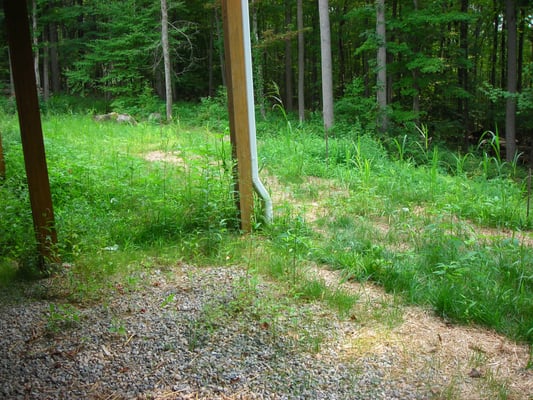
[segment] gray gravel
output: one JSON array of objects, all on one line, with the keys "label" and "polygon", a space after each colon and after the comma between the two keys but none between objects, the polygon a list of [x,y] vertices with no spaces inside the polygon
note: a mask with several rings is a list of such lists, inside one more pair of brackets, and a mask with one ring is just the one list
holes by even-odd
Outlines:
[{"label": "gray gravel", "polygon": [[141,276],[142,283],[134,290],[127,290],[118,285],[112,295],[94,304],[67,304],[60,298],[52,298],[52,291],[37,283],[25,290],[29,295],[16,300],[3,299],[0,309],[0,398],[7,399],[328,399],[423,399],[432,397],[423,382],[425,377],[399,377],[394,381],[384,379],[384,372],[394,361],[394,354],[353,361],[344,360],[335,338],[347,322],[340,321],[320,303],[288,303],[281,295],[278,307],[272,300],[274,286],[242,280],[244,272],[237,268],[196,268],[182,265],[176,278],[156,270]]}]

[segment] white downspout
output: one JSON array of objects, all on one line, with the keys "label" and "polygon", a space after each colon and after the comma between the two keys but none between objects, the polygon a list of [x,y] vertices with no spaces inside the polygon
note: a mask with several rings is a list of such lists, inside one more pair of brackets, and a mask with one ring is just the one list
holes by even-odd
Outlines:
[{"label": "white downspout", "polygon": [[271,223],[273,219],[273,210],[272,201],[267,191],[259,177],[257,149],[256,136],[256,129],[253,81],[252,66],[251,45],[248,0],[241,0],[243,21],[244,56],[246,80],[249,132],[249,136],[251,155],[252,182],[255,190],[262,200],[264,207],[264,215],[266,223]]}]

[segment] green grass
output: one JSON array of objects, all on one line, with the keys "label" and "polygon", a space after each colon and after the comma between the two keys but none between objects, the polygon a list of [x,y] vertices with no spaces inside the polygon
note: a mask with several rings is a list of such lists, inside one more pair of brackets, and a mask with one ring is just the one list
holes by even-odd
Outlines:
[{"label": "green grass", "polygon": [[[327,216],[316,223],[323,233],[307,246],[312,249],[310,259],[343,270],[347,278],[374,281],[410,302],[432,306],[439,314],[450,320],[487,326],[514,338],[532,343],[533,337],[533,248],[517,239],[501,237],[497,233],[501,228],[526,234],[532,222],[526,215],[526,175],[516,165],[505,163],[496,155],[470,153],[466,156],[454,155],[431,145],[421,137],[418,157],[413,157],[401,147],[388,151],[365,133],[353,139],[343,137],[332,139],[330,157],[326,161],[321,138],[301,132],[292,135],[291,140],[300,141],[287,148],[287,134],[282,132],[263,141],[262,150],[276,175],[288,178],[283,181],[300,193],[313,192],[301,187],[308,184],[307,176],[316,176],[330,179],[331,185],[348,190],[347,196],[324,196],[322,202],[327,210]],[[485,236],[480,232],[481,228],[496,230],[496,237]],[[292,160],[298,153],[298,170],[293,169]]]},{"label": "green grass", "polygon": [[[431,143],[427,130],[409,133],[394,142],[380,142],[358,128],[330,138],[328,159],[318,121],[300,125],[288,116],[271,115],[269,121],[258,121],[260,165],[291,190],[297,203],[310,201],[324,207],[324,216],[311,224],[304,209],[293,203],[276,204],[275,223],[241,239],[234,202],[231,153],[223,105],[216,99],[197,105],[179,105],[178,120],[169,126],[141,122],[135,126],[96,122],[87,114],[49,112],[42,118],[61,258],[72,265],[66,273],[61,294],[75,301],[93,301],[119,282],[125,288],[137,286],[142,269],[184,261],[198,265],[217,264],[246,265],[250,272],[265,274],[281,281],[294,300],[325,302],[342,315],[348,315],[357,298],[306,275],[308,266],[317,262],[343,271],[345,279],[372,280],[409,302],[432,306],[440,315],[457,322],[482,324],[516,339],[533,343],[533,249],[516,237],[490,236],[480,233],[480,228],[528,232],[532,220],[526,216],[526,175],[516,166],[476,149],[466,155],[454,154]],[[35,246],[16,117],[0,112],[0,126],[7,164],[7,179],[0,184],[0,282],[6,285],[34,266]],[[168,159],[149,160],[148,155],[162,154]],[[309,183],[309,177],[321,178],[321,183]]]}]

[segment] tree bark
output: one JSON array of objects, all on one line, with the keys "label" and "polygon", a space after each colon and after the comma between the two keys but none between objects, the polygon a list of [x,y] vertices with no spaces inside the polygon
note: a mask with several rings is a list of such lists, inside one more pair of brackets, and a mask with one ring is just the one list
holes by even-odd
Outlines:
[{"label": "tree bark", "polygon": [[305,82],[304,78],[305,68],[305,58],[304,37],[303,6],[303,0],[297,0],[297,18],[298,40],[298,108],[299,120],[301,124],[305,119]]},{"label": "tree bark", "polygon": [[517,78],[517,40],[516,17],[516,5],[515,0],[506,0],[507,38],[507,88],[508,96],[506,102],[506,157],[507,161],[512,161],[516,153],[516,100]]},{"label": "tree bark", "polygon": [[49,26],[50,52],[50,63],[52,90],[53,94],[58,94],[61,90],[61,85],[60,72],[58,50],[57,48],[58,44],[58,34],[57,25],[55,22],[51,22]]},{"label": "tree bark", "polygon": [[329,7],[328,0],[318,0],[320,26],[321,48],[321,60],[322,82],[322,98],[324,127],[327,139],[328,132],[332,127],[334,123],[333,96],[332,68],[331,45],[331,39],[329,15]]},{"label": "tree bark", "polygon": [[386,63],[387,59],[386,44],[385,4],[385,0],[376,0],[376,34],[378,43],[377,60],[377,102],[378,108],[377,123],[378,131],[381,133],[386,133],[388,124],[387,117],[387,67]]},{"label": "tree bark", "polygon": [[161,4],[162,28],[161,33],[163,53],[164,63],[165,85],[166,113],[166,120],[171,122],[172,118],[172,92],[171,69],[169,53],[168,28],[168,13],[167,0],[161,0]]}]

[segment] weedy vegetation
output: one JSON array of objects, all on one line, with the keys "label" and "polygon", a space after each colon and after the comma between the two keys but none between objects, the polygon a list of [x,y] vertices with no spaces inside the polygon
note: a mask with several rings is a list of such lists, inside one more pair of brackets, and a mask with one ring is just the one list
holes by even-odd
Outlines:
[{"label": "weedy vegetation", "polygon": [[[43,125],[59,240],[58,252],[67,268],[62,272],[65,299],[83,303],[102,296],[119,282],[123,290],[139,285],[137,270],[151,268],[150,260],[157,259],[159,265],[183,260],[199,266],[211,264],[247,266],[249,274],[263,274],[280,281],[293,301],[323,301],[346,317],[358,298],[307,274],[308,267],[316,264],[341,270],[346,280],[374,281],[406,302],[429,306],[449,321],[484,325],[517,340],[533,343],[533,250],[530,239],[531,218],[527,212],[528,176],[517,160],[504,162],[497,133],[487,133],[484,146],[473,147],[468,153],[453,152],[432,139],[430,128],[424,125],[395,138],[379,139],[356,124],[337,127],[329,141],[327,156],[318,115],[301,125],[276,107],[266,121],[257,121],[261,173],[277,184],[270,188],[276,200],[276,190],[290,190],[290,199],[277,201],[275,223],[266,227],[257,209],[254,232],[243,237],[238,230],[228,124],[222,99],[205,99],[199,104],[177,104],[175,123],[165,125],[145,120],[134,126],[94,121],[89,113],[68,107],[66,100],[44,110]],[[0,127],[7,165],[5,178],[0,184],[0,280],[5,287],[36,272],[34,236],[16,116],[4,107],[0,112]],[[221,316],[207,315],[209,330],[216,326],[210,321],[233,317],[242,308],[272,307],[261,314],[271,316],[268,324],[275,324],[276,316],[271,301],[259,305],[246,295],[255,291],[254,286],[242,290],[232,309],[210,308]],[[50,313],[50,330],[64,323],[75,323],[74,309],[54,308]],[[191,344],[202,340],[197,321],[191,321]],[[109,329],[121,331],[120,324]]]}]

